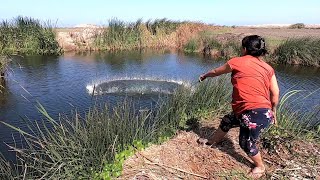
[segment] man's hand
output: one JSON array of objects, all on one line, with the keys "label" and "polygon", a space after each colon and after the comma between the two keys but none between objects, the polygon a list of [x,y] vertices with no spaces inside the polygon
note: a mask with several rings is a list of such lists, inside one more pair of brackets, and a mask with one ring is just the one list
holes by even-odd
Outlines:
[{"label": "man's hand", "polygon": [[206,79],[206,78],[205,74],[201,75],[200,74],[199,81],[200,82],[201,82]]},{"label": "man's hand", "polygon": [[272,124],[276,125],[277,126],[276,112],[276,110],[274,110],[272,111],[273,115],[272,120]]}]

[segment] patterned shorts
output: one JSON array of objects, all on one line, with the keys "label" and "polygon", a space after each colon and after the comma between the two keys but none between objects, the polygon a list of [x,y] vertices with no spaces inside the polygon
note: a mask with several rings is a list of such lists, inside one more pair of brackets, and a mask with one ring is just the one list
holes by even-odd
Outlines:
[{"label": "patterned shorts", "polygon": [[273,117],[273,112],[269,109],[264,108],[260,108],[258,109],[248,110],[243,113],[239,116],[237,117],[232,113],[228,114],[223,117],[219,127],[220,127],[222,131],[227,132],[232,128],[236,127],[240,127],[239,142],[241,148],[250,156],[254,156],[259,152],[257,146],[256,147],[256,142],[262,130],[268,127],[272,121]]}]

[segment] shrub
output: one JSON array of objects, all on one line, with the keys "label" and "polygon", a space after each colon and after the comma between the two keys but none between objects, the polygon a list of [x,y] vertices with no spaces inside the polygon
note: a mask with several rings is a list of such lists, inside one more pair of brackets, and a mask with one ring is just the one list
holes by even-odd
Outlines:
[{"label": "shrub", "polygon": [[295,23],[297,24],[293,24],[288,27],[291,29],[301,29],[305,28],[305,24],[303,23]]}]

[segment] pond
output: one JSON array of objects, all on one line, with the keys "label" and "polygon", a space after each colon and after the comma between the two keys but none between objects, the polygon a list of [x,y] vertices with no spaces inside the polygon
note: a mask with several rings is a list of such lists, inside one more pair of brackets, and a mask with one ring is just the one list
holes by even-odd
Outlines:
[{"label": "pond", "polygon": [[[208,70],[218,66],[224,63],[224,61],[219,61],[196,55],[187,55],[180,53],[161,50],[158,51],[152,50],[146,51],[131,51],[100,53],[67,53],[62,56],[56,57],[40,56],[14,57],[14,62],[11,67],[5,87],[4,93],[0,97],[0,120],[20,128],[25,129],[27,125],[20,120],[26,118],[33,120],[40,120],[41,117],[37,110],[38,103],[44,106],[52,117],[57,117],[62,114],[70,114],[71,111],[85,112],[97,102],[107,102],[114,104],[121,101],[124,97],[129,96],[138,97],[140,107],[148,106],[157,100],[159,94],[171,94],[178,86],[189,86],[197,83],[198,76]],[[278,79],[281,91],[281,94],[293,89],[299,89],[314,93],[304,100],[306,109],[310,109],[315,106],[320,104],[320,96],[318,92],[320,87],[320,68],[285,66],[274,66]],[[13,138],[17,133],[0,123],[0,146],[2,153],[6,148],[5,142],[10,144],[14,143]]]}]

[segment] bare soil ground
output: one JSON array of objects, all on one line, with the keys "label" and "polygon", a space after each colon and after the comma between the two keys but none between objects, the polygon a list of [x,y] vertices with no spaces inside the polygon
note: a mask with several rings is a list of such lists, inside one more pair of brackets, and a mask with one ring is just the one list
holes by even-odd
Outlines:
[{"label": "bare soil ground", "polygon": [[[229,133],[227,138],[219,145],[215,147],[202,146],[197,143],[197,138],[202,137],[207,138],[217,129],[219,120],[205,122],[198,128],[192,131],[179,131],[174,138],[160,145],[153,145],[140,152],[138,152],[132,157],[126,160],[122,177],[119,179],[248,179],[247,175],[250,171],[252,167],[251,161],[241,149],[238,144],[238,129],[232,129]],[[262,152],[267,169],[266,175],[261,179],[320,179],[320,148],[318,144],[313,144],[309,142],[300,142],[296,141],[292,143],[295,147],[290,151],[283,147],[279,147],[273,154],[269,154],[267,150],[263,148]]]},{"label": "bare soil ground", "polygon": [[264,37],[277,38],[282,39],[298,37],[320,37],[320,28],[318,29],[298,29],[278,28],[254,28],[242,27],[232,28],[231,32],[234,33],[239,34],[237,33],[252,34],[256,34]]}]

